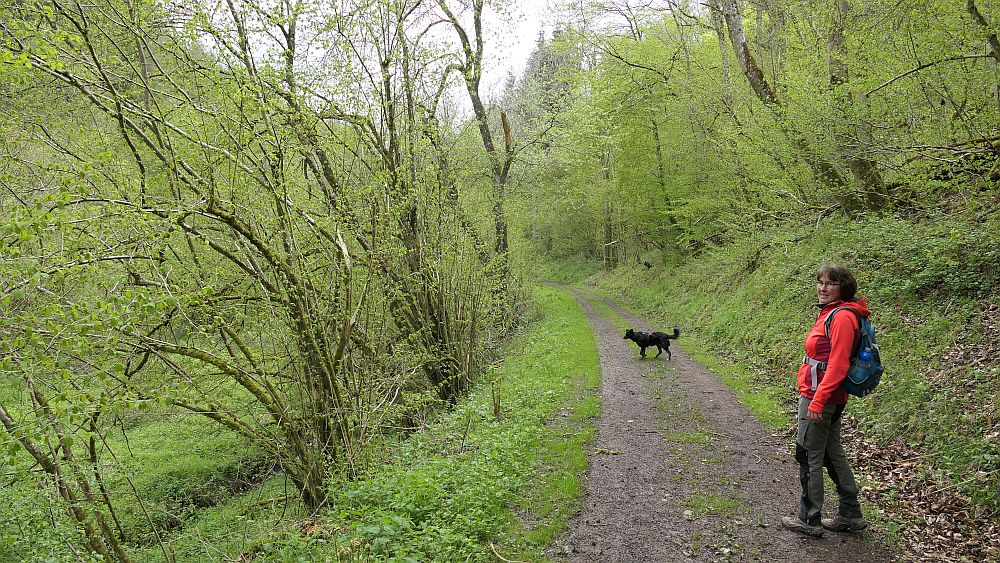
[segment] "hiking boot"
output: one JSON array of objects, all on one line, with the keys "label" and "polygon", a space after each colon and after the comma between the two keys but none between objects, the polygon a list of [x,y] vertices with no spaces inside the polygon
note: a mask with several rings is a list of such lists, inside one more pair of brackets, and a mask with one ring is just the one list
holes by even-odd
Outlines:
[{"label": "hiking boot", "polygon": [[809,536],[818,538],[823,536],[825,530],[822,526],[809,524],[801,520],[797,517],[782,517],[781,522],[782,526],[786,528]]},{"label": "hiking boot", "polygon": [[838,514],[833,518],[823,518],[821,521],[822,527],[835,532],[858,532],[865,529],[869,523],[862,517],[845,517]]}]

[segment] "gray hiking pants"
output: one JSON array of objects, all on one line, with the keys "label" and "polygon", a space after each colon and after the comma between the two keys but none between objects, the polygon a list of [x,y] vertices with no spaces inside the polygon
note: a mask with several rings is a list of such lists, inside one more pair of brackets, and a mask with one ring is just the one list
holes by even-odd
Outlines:
[{"label": "gray hiking pants", "polygon": [[796,445],[796,459],[800,466],[800,479],[802,490],[799,517],[802,521],[819,526],[824,498],[823,469],[825,467],[837,490],[839,498],[839,512],[841,516],[853,518],[862,516],[860,505],[858,499],[858,487],[841,442],[841,420],[845,405],[826,404],[824,409],[822,423],[813,423],[808,421],[807,414],[811,400],[800,396],[798,412],[798,427]]}]

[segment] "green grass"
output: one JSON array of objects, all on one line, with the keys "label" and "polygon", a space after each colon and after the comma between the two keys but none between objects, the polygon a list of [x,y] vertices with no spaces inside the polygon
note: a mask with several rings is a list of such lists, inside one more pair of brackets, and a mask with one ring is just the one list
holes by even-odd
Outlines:
[{"label": "green grass", "polygon": [[[246,553],[264,556],[265,561],[309,561],[310,555],[318,555],[317,544],[299,533],[303,523],[308,521],[309,512],[298,499],[295,488],[280,475],[269,479],[249,493],[230,498],[216,506],[201,509],[193,513],[182,529],[170,534],[166,537],[176,561],[209,561],[232,560],[235,554]],[[152,562],[165,560],[157,545],[151,545],[140,553],[138,560]]]},{"label": "green grass", "polygon": [[[508,377],[519,380],[528,392],[535,387],[533,380],[555,378],[559,389],[557,402],[546,410],[543,439],[535,450],[529,453],[536,472],[524,489],[518,509],[532,515],[525,521],[517,520],[503,535],[500,545],[511,551],[512,559],[537,561],[545,558],[542,550],[566,529],[568,520],[578,507],[582,492],[581,477],[587,466],[587,445],[593,442],[596,430],[594,419],[600,415],[601,407],[596,391],[600,383],[599,361],[593,335],[575,300],[563,291],[557,293],[546,288],[536,291],[536,302],[547,317],[533,327],[531,335],[523,337],[527,342],[515,343],[509,350],[520,350],[504,364]],[[531,371],[516,367],[536,355],[535,346],[559,350],[550,360],[554,365],[536,365]],[[551,417],[556,412],[553,407],[569,410],[572,414],[566,417]],[[575,353],[565,354],[565,344],[570,341],[578,343],[570,347]],[[557,375],[562,368],[567,377]],[[554,370],[546,376],[545,369]]]},{"label": "green grass", "polygon": [[[294,492],[280,478],[270,480],[260,489],[198,513],[171,541],[181,561],[238,557],[242,552],[267,561],[301,561],[343,558],[358,561],[495,561],[494,550],[512,560],[544,560],[544,547],[565,530],[568,517],[576,510],[582,493],[581,476],[587,467],[587,445],[594,440],[594,418],[600,414],[600,402],[594,394],[599,383],[599,365],[592,333],[575,300],[565,292],[539,286],[535,292],[534,322],[504,347],[503,362],[489,368],[483,382],[452,411],[444,413],[432,424],[398,443],[385,442],[384,461],[356,481],[331,483],[331,508],[309,517],[294,498],[286,511],[284,501],[268,502]],[[494,392],[500,392],[500,418],[493,416]],[[144,553],[148,560],[162,559],[153,548]]]},{"label": "green grass", "polygon": [[122,513],[127,543],[149,546],[156,542],[156,534],[151,530],[147,518],[151,518],[158,526],[168,529],[185,528],[195,523],[208,508],[229,503],[245,486],[238,483],[261,481],[271,470],[260,454],[248,446],[245,439],[201,416],[180,414],[154,415],[145,418],[144,422],[128,430],[128,442],[119,435],[108,440],[123,465],[120,471],[111,475],[111,480],[120,491],[131,491],[134,486],[143,499],[144,507],[135,502],[134,495],[123,496]]},{"label": "green grass", "polygon": [[741,510],[741,504],[732,498],[724,497],[710,493],[698,491],[682,501],[682,505],[691,510],[693,519],[705,516],[734,516]]}]

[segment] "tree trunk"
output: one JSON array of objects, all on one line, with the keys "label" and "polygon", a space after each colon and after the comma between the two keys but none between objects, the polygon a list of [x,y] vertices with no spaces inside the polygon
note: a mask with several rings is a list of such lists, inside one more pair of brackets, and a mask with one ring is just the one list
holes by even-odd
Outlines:
[{"label": "tree trunk", "polygon": [[496,146],[489,124],[489,117],[479,91],[482,72],[484,42],[482,32],[482,14],[485,0],[472,0],[471,5],[473,21],[472,38],[448,6],[446,0],[438,0],[438,3],[458,37],[464,53],[464,58],[459,66],[478,126],[483,145],[491,164],[494,204],[495,249],[500,263],[499,274],[500,290],[507,293],[509,279],[509,266],[507,258],[508,246],[508,228],[505,207],[506,189],[514,154],[510,126],[505,114],[501,112],[500,117],[504,135],[504,148],[502,152]]},{"label": "tree trunk", "polygon": [[[990,30],[990,24],[979,10],[974,0],[967,0],[967,4],[966,9],[978,27],[988,30]],[[991,32],[987,37],[987,44],[989,48],[989,54],[997,61],[993,64],[1000,64],[1000,40],[995,32]],[[1000,82],[995,86],[995,93],[997,101],[997,110],[1000,111]]]},{"label": "tree trunk", "polygon": [[617,242],[613,239],[612,216],[610,197],[607,194],[604,201],[603,218],[603,255],[604,269],[607,273],[611,271],[617,266],[617,259],[616,250]]},{"label": "tree trunk", "polygon": [[[870,136],[863,129],[856,132],[857,144],[853,149],[839,145],[838,150],[861,189],[860,194],[850,193],[842,193],[841,205],[845,210],[850,211],[860,206],[875,211],[880,210],[888,204],[888,195],[877,164],[873,161],[862,156],[870,147]],[[836,0],[834,18],[828,42],[829,51],[828,62],[830,87],[834,88],[848,83],[850,79],[848,66],[842,61],[844,46],[844,28],[849,17],[850,7],[848,0]],[[845,108],[854,102],[849,95],[844,94],[836,98],[838,103]]]},{"label": "tree trunk", "polygon": [[[670,196],[670,192],[668,187],[667,178],[661,139],[659,129],[659,122],[654,118],[650,120],[652,134],[653,132],[658,183],[660,187],[664,202],[668,210],[673,210],[673,200]],[[667,214],[665,218],[667,228],[672,228],[676,227],[676,222],[672,215]]]},{"label": "tree trunk", "polygon": [[761,69],[749,49],[742,25],[742,17],[735,0],[712,0],[721,13],[729,32],[730,41],[734,49],[734,53],[751,88],[757,97],[761,101],[776,114],[781,128],[788,135],[793,148],[800,153],[801,157],[809,166],[817,179],[836,193],[842,193],[850,187],[834,164],[814,152],[806,141],[793,131],[789,131],[786,126],[781,124],[784,109],[772,86],[768,83]]},{"label": "tree trunk", "polygon": [[768,106],[778,106],[778,100],[774,90],[767,81],[761,69],[749,49],[742,24],[742,15],[736,5],[736,0],[716,0],[729,31],[729,36],[734,52],[743,72],[756,96]]}]

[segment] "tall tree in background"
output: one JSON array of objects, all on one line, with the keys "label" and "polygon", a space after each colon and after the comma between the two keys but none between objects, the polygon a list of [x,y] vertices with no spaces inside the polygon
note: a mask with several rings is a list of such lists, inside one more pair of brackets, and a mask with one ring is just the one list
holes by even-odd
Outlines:
[{"label": "tall tree in background", "polygon": [[[784,104],[773,86],[767,79],[761,67],[751,51],[743,26],[743,15],[737,0],[715,0],[714,8],[720,11],[727,28],[734,54],[752,91],[761,102],[775,113],[778,123],[783,123]],[[817,153],[799,134],[793,130],[785,132],[791,137],[791,143],[809,165],[817,179],[836,192],[847,192],[851,187],[834,164],[823,155]]]},{"label": "tall tree in background", "polygon": [[[845,123],[839,136],[848,138],[839,144],[838,150],[860,187],[859,196],[861,206],[874,210],[884,209],[889,203],[887,190],[877,163],[867,156],[872,152],[871,136],[865,124],[854,125]],[[829,79],[833,97],[839,107],[841,118],[847,121],[853,113],[848,106],[854,103],[856,96],[850,92],[850,70],[845,61],[846,53],[845,37],[847,23],[851,18],[851,6],[849,0],[836,0],[833,4],[828,42]],[[848,200],[847,207],[851,209],[859,207]]]},{"label": "tall tree in background", "polygon": [[502,148],[494,138],[494,132],[490,124],[490,117],[480,91],[484,61],[483,12],[486,0],[472,0],[470,7],[472,21],[471,36],[467,26],[460,21],[461,12],[457,13],[448,4],[447,0],[438,0],[438,5],[443,12],[459,40],[461,55],[453,68],[460,73],[477,123],[481,139],[489,161],[493,194],[493,213],[495,244],[494,248],[499,261],[501,288],[506,286],[509,276],[508,252],[509,248],[506,203],[511,166],[514,162],[515,152],[510,124],[505,112],[500,111],[499,116],[503,142]]}]

